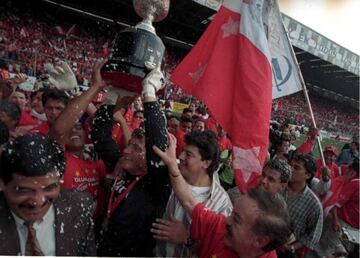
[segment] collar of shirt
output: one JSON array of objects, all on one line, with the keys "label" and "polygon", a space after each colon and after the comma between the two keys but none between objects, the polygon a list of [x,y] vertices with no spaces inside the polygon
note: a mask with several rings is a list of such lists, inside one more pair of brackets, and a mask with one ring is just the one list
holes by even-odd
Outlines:
[{"label": "collar of shirt", "polygon": [[[46,222],[48,222],[53,223],[55,219],[55,214],[53,205],[52,204],[47,212],[43,217],[43,218],[34,222],[33,226],[35,230],[38,230],[39,227]],[[20,218],[11,211],[11,212],[13,216],[17,227],[22,229],[28,227],[25,225],[25,221]],[[46,223],[47,224],[49,223]]]}]

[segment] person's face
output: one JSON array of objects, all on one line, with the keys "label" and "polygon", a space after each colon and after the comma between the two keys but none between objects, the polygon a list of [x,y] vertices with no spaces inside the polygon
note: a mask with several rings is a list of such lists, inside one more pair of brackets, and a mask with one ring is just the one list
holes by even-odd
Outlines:
[{"label": "person's face", "polygon": [[65,141],[66,149],[71,150],[75,150],[77,151],[82,150],[85,142],[85,132],[81,123],[77,122],[73,127],[69,134],[67,136]]},{"label": "person's face", "polygon": [[62,102],[62,101],[54,99],[48,99],[45,104],[44,109],[47,119],[50,124],[53,124],[59,116],[64,109],[65,107],[65,103]]},{"label": "person's face", "polygon": [[285,188],[287,184],[285,183],[281,183],[281,173],[276,170],[271,168],[265,167],[262,172],[259,187],[263,189],[263,190],[272,194],[276,194],[277,193]]},{"label": "person's face", "polygon": [[198,131],[203,132],[205,129],[205,123],[202,121],[197,121],[194,126],[193,130],[196,131]]},{"label": "person's face", "polygon": [[181,123],[181,128],[186,134],[191,132],[192,128],[192,123],[190,122],[185,122]]},{"label": "person's face", "polygon": [[353,151],[357,151],[358,147],[357,143],[353,142],[352,142],[350,146],[351,150]]},{"label": "person's face", "polygon": [[260,211],[255,201],[246,195],[245,195],[238,198],[235,202],[234,208],[230,217],[227,218],[226,223],[226,233],[224,239],[224,244],[232,249],[236,252],[239,257],[246,255],[261,247],[258,243],[258,238],[253,232],[252,228],[256,219],[259,215]]},{"label": "person's face", "polygon": [[142,101],[140,96],[136,98],[135,99],[133,103],[134,103],[134,109],[137,110],[141,110],[142,108]]},{"label": "person's face", "polygon": [[31,102],[31,106],[36,112],[40,114],[44,113],[44,108],[42,102],[42,96],[43,92],[37,92],[35,96],[32,98]]},{"label": "person's face", "polygon": [[133,118],[137,120],[143,121],[144,119],[144,114],[141,112],[137,112],[135,113]]},{"label": "person's face", "polygon": [[15,121],[9,116],[8,115],[6,112],[2,111],[0,111],[0,121],[1,121],[6,125],[9,130],[14,130],[16,126],[16,121]]},{"label": "person's face", "polygon": [[282,143],[278,148],[278,153],[287,153],[290,145],[289,141],[283,141]]},{"label": "person's face", "polygon": [[335,160],[336,156],[332,153],[334,152],[329,151],[325,151],[327,152],[324,152],[324,156],[325,162],[327,165],[331,165]]},{"label": "person's face", "polygon": [[132,137],[128,144],[125,148],[123,152],[123,154],[119,160],[119,164],[120,168],[124,170],[133,175],[140,175],[146,172],[146,168],[145,147],[145,136],[140,139],[134,136],[132,136]]},{"label": "person's face", "polygon": [[180,164],[179,166],[181,173],[184,177],[184,178],[188,178],[193,174],[197,174],[201,171],[206,171],[206,170],[211,163],[211,161],[203,160],[199,151],[198,147],[191,145],[186,145],[183,150],[179,156]]},{"label": "person's face", "polygon": [[301,183],[306,182],[307,179],[311,177],[310,176],[306,171],[304,164],[304,162],[300,160],[293,160],[292,162],[291,160],[292,174],[290,181],[292,183]]},{"label": "person's face", "polygon": [[27,100],[25,94],[21,92],[16,91],[12,93],[10,97],[10,101],[18,105],[22,111],[24,109],[27,103]]},{"label": "person's face", "polygon": [[13,178],[6,186],[1,180],[1,188],[3,189],[6,200],[7,203],[12,212],[24,221],[33,221],[41,219],[46,213],[55,199],[59,196],[60,190],[60,177],[56,175],[55,170],[43,176],[38,176],[28,177],[17,174],[13,174]]},{"label": "person's face", "polygon": [[180,127],[179,122],[177,119],[173,118],[171,118],[168,122],[168,130],[170,133],[175,135],[178,131]]},{"label": "person's face", "polygon": [[197,108],[197,107],[195,103],[191,103],[189,107],[192,111],[193,114],[196,110]]}]

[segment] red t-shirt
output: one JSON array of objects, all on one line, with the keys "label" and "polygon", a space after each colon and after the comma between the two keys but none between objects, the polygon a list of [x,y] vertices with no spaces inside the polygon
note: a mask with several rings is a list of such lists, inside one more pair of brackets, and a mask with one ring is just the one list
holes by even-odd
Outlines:
[{"label": "red t-shirt", "polygon": [[338,210],[338,216],[347,223],[351,225],[352,227],[359,228],[359,186],[360,180],[358,179],[353,179],[353,180],[343,186],[339,196],[338,203],[340,207]]},{"label": "red t-shirt", "polygon": [[84,160],[71,154],[67,152],[65,153],[66,159],[66,166],[64,176],[64,182],[61,188],[81,192],[85,191],[91,194],[94,199],[96,199],[98,195],[100,183],[100,180],[105,176],[106,170],[104,163],[100,160],[96,161],[90,160]]},{"label": "red t-shirt", "polygon": [[27,111],[23,110],[21,112],[21,118],[18,124],[18,126],[28,126],[30,125],[35,126],[39,124],[37,120],[32,117]]},{"label": "red t-shirt", "polygon": [[41,134],[39,135],[47,136],[49,132],[50,128],[49,122],[45,121],[43,122],[39,125],[35,127],[30,130],[29,129],[29,133],[34,134]]},{"label": "red t-shirt", "polygon": [[[331,178],[334,178],[339,176],[340,175],[338,166],[333,162],[331,166],[332,167],[329,167],[331,171]],[[317,169],[315,175],[315,177],[320,178],[321,178],[321,168],[323,167],[321,159],[319,159],[319,161],[318,159],[316,163]]]},{"label": "red t-shirt", "polygon": [[[224,240],[226,229],[225,215],[218,214],[206,208],[204,204],[200,203],[195,206],[193,211],[192,218],[191,235],[194,240],[201,240],[201,244],[199,249],[198,254],[200,258],[214,258],[212,257],[221,258],[235,258],[239,256],[224,244]],[[276,258],[277,256],[275,251],[271,251],[260,256],[260,258]]]}]

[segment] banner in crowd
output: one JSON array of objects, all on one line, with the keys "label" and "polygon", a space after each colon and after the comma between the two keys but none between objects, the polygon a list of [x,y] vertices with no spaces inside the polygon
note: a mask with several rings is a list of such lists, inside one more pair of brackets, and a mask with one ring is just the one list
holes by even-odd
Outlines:
[{"label": "banner in crowd", "polygon": [[357,75],[360,75],[359,65],[360,61],[360,57],[356,54],[334,42],[306,26],[302,24],[288,16],[283,14],[283,22],[287,30],[292,44],[297,47],[310,53],[322,59],[340,67],[344,69]]},{"label": "banner in crowd", "polygon": [[189,107],[189,104],[186,104],[178,102],[173,102],[172,111],[172,112],[177,113],[182,113],[184,109]]},{"label": "banner in crowd", "polygon": [[233,165],[236,183],[241,191],[246,191],[248,186],[256,184],[261,172],[267,151],[269,139],[269,125],[272,97],[272,82],[271,57],[268,42],[270,30],[265,28],[264,21],[268,21],[270,15],[280,15],[275,0],[266,1],[238,0],[225,0],[223,4],[213,20],[197,43],[190,52],[176,68],[171,77],[172,81],[191,95],[195,96],[208,106],[213,116],[232,137],[233,149]]}]

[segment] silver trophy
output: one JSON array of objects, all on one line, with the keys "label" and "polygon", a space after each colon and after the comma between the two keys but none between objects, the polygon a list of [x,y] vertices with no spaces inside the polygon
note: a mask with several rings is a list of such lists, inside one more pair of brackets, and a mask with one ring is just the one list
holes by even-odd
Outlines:
[{"label": "silver trophy", "polygon": [[110,81],[111,86],[135,93],[140,93],[142,89],[141,82],[148,72],[153,68],[161,65],[165,51],[165,47],[161,39],[157,36],[154,28],[151,22],[157,22],[162,20],[168,15],[170,2],[169,0],[133,0],[133,5],[136,13],[144,19],[134,27],[131,27],[119,32],[114,42],[111,55],[102,70],[102,75],[105,80]]}]

